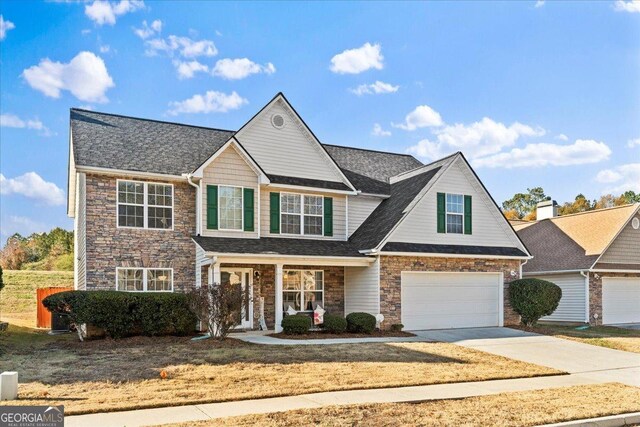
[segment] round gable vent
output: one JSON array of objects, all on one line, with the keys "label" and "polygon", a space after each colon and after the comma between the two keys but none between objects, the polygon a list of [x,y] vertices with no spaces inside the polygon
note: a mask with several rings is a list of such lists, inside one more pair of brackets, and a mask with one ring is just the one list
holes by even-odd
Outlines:
[{"label": "round gable vent", "polygon": [[640,227],[640,219],[636,217],[632,219],[632,225],[633,229],[638,230]]},{"label": "round gable vent", "polygon": [[279,114],[274,114],[271,118],[271,122],[274,127],[278,129],[282,129],[283,128],[285,124],[285,120],[283,116]]}]

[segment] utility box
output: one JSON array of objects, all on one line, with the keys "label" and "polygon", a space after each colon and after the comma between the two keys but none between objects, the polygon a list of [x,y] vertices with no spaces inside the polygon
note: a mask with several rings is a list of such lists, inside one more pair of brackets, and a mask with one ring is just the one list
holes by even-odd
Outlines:
[{"label": "utility box", "polygon": [[17,399],[18,391],[18,372],[11,372],[7,371],[0,374],[0,400],[13,400]]}]

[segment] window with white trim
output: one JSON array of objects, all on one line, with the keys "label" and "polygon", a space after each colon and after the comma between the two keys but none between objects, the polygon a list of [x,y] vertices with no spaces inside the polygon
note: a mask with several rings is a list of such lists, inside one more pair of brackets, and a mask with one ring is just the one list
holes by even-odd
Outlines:
[{"label": "window with white trim", "polygon": [[463,233],[464,214],[464,196],[459,194],[452,194],[446,193],[446,233],[461,234]]},{"label": "window with white trim", "polygon": [[117,201],[118,227],[146,228],[151,229],[173,229],[173,185],[133,181],[117,180]]},{"label": "window with white trim", "polygon": [[295,194],[296,193],[281,193],[280,198],[280,229],[283,234],[311,235],[320,236],[323,234],[323,196]]},{"label": "window with white trim", "polygon": [[324,272],[321,270],[283,270],[283,311],[287,311],[289,307],[297,311],[313,311],[319,306],[324,308]]},{"label": "window with white trim", "polygon": [[218,194],[219,224],[219,230],[243,230],[243,187],[219,186]]},{"label": "window with white trim", "polygon": [[173,292],[173,269],[149,268],[116,268],[116,274],[117,290],[121,291],[140,292]]}]

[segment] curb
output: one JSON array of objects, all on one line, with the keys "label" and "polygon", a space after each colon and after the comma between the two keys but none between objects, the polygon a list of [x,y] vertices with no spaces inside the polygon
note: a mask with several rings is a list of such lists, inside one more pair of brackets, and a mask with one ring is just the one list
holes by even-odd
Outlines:
[{"label": "curb", "polygon": [[635,413],[630,413],[594,418],[584,419],[552,424],[548,424],[538,427],[582,426],[587,427],[616,427],[640,424],[640,412],[633,412]]}]

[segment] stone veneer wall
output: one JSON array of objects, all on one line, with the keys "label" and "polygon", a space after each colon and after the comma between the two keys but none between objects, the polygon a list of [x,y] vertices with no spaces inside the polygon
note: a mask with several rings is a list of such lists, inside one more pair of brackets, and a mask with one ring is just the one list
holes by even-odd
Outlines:
[{"label": "stone veneer wall", "polygon": [[[502,272],[504,276],[504,325],[519,323],[519,315],[512,310],[508,300],[508,283],[519,278],[519,260],[514,260],[458,258],[421,257],[405,256],[380,256],[380,309],[385,318],[384,325],[388,326],[401,322],[401,271],[432,271],[455,272]],[[511,270],[517,273],[515,277],[511,277]]]},{"label": "stone veneer wall", "polygon": [[[164,230],[117,228],[117,206],[116,179],[142,180],[123,176],[118,177],[86,174],[86,212],[87,290],[116,290],[116,267],[145,267],[174,268],[174,291],[185,291],[195,285],[195,248],[191,237],[195,232],[195,189],[186,183],[174,183],[174,230]],[[165,182],[153,180],[143,180],[149,182]]]},{"label": "stone veneer wall", "polygon": [[[590,272],[589,277],[589,323],[593,325],[602,325],[602,281],[603,277],[636,277],[640,278],[640,273],[611,273],[607,272],[603,273],[597,273],[599,277],[597,280],[595,277],[595,273]],[[593,315],[598,314],[598,319]]]}]

